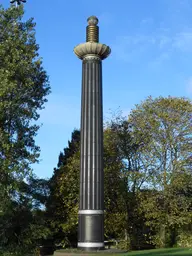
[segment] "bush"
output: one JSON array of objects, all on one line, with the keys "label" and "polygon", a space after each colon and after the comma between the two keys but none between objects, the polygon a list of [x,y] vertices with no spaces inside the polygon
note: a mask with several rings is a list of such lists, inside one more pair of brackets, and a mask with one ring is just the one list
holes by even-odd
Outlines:
[{"label": "bush", "polygon": [[182,233],[178,235],[177,240],[177,246],[187,248],[191,248],[192,246],[192,234],[188,232],[184,233]]},{"label": "bush", "polygon": [[117,248],[123,250],[130,250],[131,248],[130,240],[129,239],[127,240],[122,240],[118,242]]}]

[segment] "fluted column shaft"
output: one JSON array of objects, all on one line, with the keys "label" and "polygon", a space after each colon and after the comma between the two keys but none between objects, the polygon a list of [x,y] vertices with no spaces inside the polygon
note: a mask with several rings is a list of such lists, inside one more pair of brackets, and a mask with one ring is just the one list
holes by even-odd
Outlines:
[{"label": "fluted column shaft", "polygon": [[88,248],[88,250],[102,248],[104,240],[103,213],[104,205],[103,166],[103,120],[102,97],[102,63],[100,59],[95,57],[96,58],[83,59],[82,83],[81,121],[81,160],[80,183],[80,197],[79,220],[79,236],[78,247]]},{"label": "fluted column shaft", "polygon": [[83,61],[82,86],[81,118],[81,148],[80,187],[79,221],[78,242],[78,248],[85,250],[99,250],[104,249],[104,219],[103,215],[104,205],[104,185],[103,162],[103,113],[102,90],[102,60],[106,59],[110,54],[111,50],[109,46],[99,43],[99,35],[98,18],[95,16],[90,16],[87,20],[88,24],[86,31],[86,42],[78,45],[73,49],[76,56]]},{"label": "fluted column shaft", "polygon": [[94,60],[83,60],[82,89],[81,118],[81,163],[80,186],[80,192],[81,196],[80,205],[80,210],[88,209],[97,210],[103,210],[103,121],[102,98],[102,65],[100,60]]}]

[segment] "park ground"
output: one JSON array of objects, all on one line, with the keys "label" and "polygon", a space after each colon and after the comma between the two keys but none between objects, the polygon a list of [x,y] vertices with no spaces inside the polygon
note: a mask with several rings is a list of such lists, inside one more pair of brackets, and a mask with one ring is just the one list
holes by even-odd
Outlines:
[{"label": "park ground", "polygon": [[[186,249],[180,248],[169,248],[165,249],[160,249],[148,250],[136,251],[124,253],[118,254],[112,254],[108,253],[102,254],[103,253],[96,254],[100,256],[109,256],[113,255],[122,256],[158,256],[183,256],[188,255],[192,256],[192,248],[184,248]],[[72,255],[74,254],[70,253],[62,253],[61,251],[61,256],[63,255],[67,256],[68,255]],[[97,255],[92,253],[94,254],[88,254],[91,255]],[[75,252],[74,255],[77,255]],[[82,253],[83,256],[84,253]],[[81,255],[81,254],[78,254],[79,255]],[[86,253],[85,255],[87,255]]]},{"label": "park ground", "polygon": [[138,255],[147,256],[177,256],[190,255],[192,256],[192,247],[191,249],[187,248],[188,249],[177,248],[173,248],[175,249],[159,249],[151,250],[141,251],[129,252],[125,255],[130,256],[140,256]]}]

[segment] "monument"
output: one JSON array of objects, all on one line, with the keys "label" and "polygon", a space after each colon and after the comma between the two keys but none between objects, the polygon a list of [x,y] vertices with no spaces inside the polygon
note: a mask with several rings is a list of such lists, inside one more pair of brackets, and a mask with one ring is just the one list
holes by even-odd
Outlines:
[{"label": "monument", "polygon": [[97,17],[92,16],[87,19],[88,25],[86,29],[86,42],[78,45],[74,48],[74,52],[82,61],[82,81],[81,116],[81,151],[80,155],[81,159],[80,174],[80,193],[79,218],[78,241],[78,248],[87,251],[100,250],[104,249],[104,186],[103,163],[103,114],[102,91],[102,60],[108,57],[111,51],[109,47],[104,44],[99,43],[99,30]]}]

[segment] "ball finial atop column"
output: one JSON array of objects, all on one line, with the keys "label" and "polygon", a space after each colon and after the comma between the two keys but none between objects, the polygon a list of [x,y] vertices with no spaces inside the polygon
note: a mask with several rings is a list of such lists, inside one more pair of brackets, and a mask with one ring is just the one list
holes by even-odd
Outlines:
[{"label": "ball finial atop column", "polygon": [[91,16],[87,19],[88,25],[93,25],[91,26],[96,25],[97,25],[99,21],[97,17],[95,16]]}]

